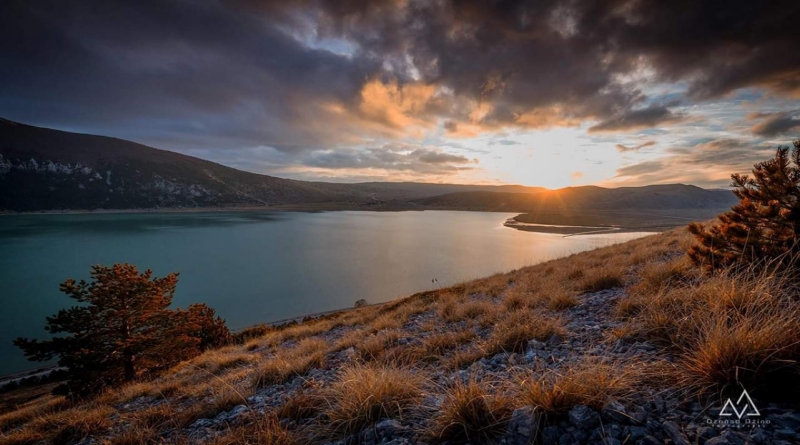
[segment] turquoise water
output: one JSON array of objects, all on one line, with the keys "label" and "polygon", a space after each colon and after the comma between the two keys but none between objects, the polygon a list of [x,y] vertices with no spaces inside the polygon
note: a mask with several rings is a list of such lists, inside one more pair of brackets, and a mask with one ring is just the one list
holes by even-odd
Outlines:
[{"label": "turquoise water", "polygon": [[134,263],[141,269],[152,268],[158,277],[173,271],[181,272],[174,305],[183,307],[195,302],[204,302],[215,308],[233,329],[269,321],[352,306],[359,298],[377,303],[432,288],[432,279],[437,279],[439,287],[642,236],[636,233],[606,234],[572,237],[519,231],[502,226],[503,222],[516,214],[436,211],[416,212],[366,212],[345,211],[320,213],[244,212],[43,215],[1,216],[0,224],[0,375],[36,367],[38,363],[28,362],[11,343],[16,336],[44,337],[45,318],[73,302],[58,290],[59,283],[70,277],[87,279],[90,264]]}]

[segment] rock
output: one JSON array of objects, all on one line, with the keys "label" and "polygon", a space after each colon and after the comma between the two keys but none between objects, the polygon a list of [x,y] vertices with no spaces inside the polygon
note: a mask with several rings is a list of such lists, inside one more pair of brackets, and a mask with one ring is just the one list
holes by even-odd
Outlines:
[{"label": "rock", "polygon": [[399,421],[392,419],[386,419],[381,421],[375,425],[375,429],[376,435],[380,438],[393,438],[397,436],[402,436],[408,434],[408,428],[404,427]]},{"label": "rock", "polygon": [[663,445],[663,442],[659,440],[652,436],[649,435],[644,437],[636,442],[637,445]]},{"label": "rock", "polygon": [[741,436],[733,431],[729,430],[725,430],[720,436],[707,440],[705,444],[716,445],[741,445],[745,443],[746,439]]},{"label": "rock", "polygon": [[611,401],[602,408],[601,415],[604,420],[612,422],[623,423],[628,421],[629,417],[624,406],[618,402],[614,401]]},{"label": "rock", "polygon": [[677,423],[673,421],[665,421],[663,427],[663,428],[667,435],[668,435],[675,445],[692,445]]},{"label": "rock", "polygon": [[707,440],[718,435],[718,431],[714,428],[710,427],[700,427],[697,431],[697,436],[701,439]]},{"label": "rock", "polygon": [[526,445],[530,443],[532,437],[536,437],[538,431],[539,421],[539,416],[531,405],[514,410],[507,428],[506,433],[503,438],[504,443],[511,445]]},{"label": "rock", "polygon": [[633,419],[638,423],[643,423],[647,420],[648,416],[648,415],[647,411],[641,406],[637,406],[632,415]]},{"label": "rock", "polygon": [[572,445],[576,443],[576,440],[573,435],[572,435],[568,433],[563,435],[559,438],[558,444],[561,445]]},{"label": "rock", "polygon": [[211,419],[202,418],[197,420],[191,424],[190,428],[197,429],[209,428],[210,427],[214,425],[214,421]]},{"label": "rock", "polygon": [[563,342],[563,338],[558,334],[553,334],[545,343],[549,346],[555,346],[560,344]]},{"label": "rock", "polygon": [[648,431],[646,427],[634,426],[629,428],[630,441],[635,441],[640,439],[648,435]]},{"label": "rock", "polygon": [[555,444],[559,442],[559,439],[562,434],[562,430],[557,426],[551,426],[544,428],[542,435],[542,444]]},{"label": "rock", "polygon": [[579,405],[571,409],[568,414],[569,420],[572,424],[579,428],[586,430],[590,429],[599,423],[600,417],[596,411],[587,406]]}]

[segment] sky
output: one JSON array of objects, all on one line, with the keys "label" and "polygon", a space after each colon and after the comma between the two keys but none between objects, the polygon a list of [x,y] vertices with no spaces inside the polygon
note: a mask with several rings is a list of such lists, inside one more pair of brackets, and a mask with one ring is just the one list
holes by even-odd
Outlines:
[{"label": "sky", "polygon": [[0,117],[33,125],[123,138],[257,173],[299,179],[343,182],[398,181],[532,185],[554,188],[593,184],[612,187],[683,182],[711,188],[729,186],[731,173],[748,172],[754,163],[769,158],[777,147],[800,137],[800,1],[760,1],[618,0],[610,1],[302,0],[158,0],[116,1],[6,0],[0,18]]}]

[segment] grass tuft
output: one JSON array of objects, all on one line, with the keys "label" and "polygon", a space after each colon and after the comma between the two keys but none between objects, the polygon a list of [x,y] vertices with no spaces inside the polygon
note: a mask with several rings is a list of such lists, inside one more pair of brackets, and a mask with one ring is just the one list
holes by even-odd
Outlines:
[{"label": "grass tuft", "polygon": [[405,369],[388,366],[351,365],[343,369],[336,380],[325,393],[328,406],[326,412],[327,424],[324,428],[324,434],[329,437],[339,438],[358,433],[364,428],[386,418],[401,419],[408,415],[410,408],[422,399],[422,378],[415,372]]},{"label": "grass tuft", "polygon": [[439,410],[438,415],[433,418],[430,433],[431,437],[434,441],[458,444],[473,443],[491,443],[500,434],[504,431],[513,411],[513,400],[493,386],[471,380],[465,383],[457,379],[451,388],[447,391],[445,400]]}]

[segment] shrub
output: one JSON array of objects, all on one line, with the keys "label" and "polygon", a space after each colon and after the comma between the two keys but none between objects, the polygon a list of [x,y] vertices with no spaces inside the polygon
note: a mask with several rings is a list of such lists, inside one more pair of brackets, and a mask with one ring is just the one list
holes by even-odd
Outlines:
[{"label": "shrub", "polygon": [[767,262],[776,258],[788,265],[800,250],[800,154],[800,141],[795,141],[790,153],[790,147],[779,147],[774,158],[755,165],[752,171],[753,176],[732,174],[734,193],[740,200],[731,210],[718,216],[719,224],[708,227],[697,223],[690,224],[688,228],[698,241],[690,248],[688,255],[693,262],[707,270],[736,266],[746,267],[751,264]]},{"label": "shrub", "polygon": [[196,356],[205,348],[227,342],[230,335],[222,320],[214,317],[214,310],[204,305],[193,305],[186,311],[169,311],[179,274],[173,273],[161,278],[155,278],[150,270],[140,274],[135,266],[128,264],[116,264],[111,267],[93,266],[91,272],[92,282],[68,280],[60,284],[60,290],[80,304],[60,311],[47,319],[46,329],[53,334],[68,334],[43,341],[18,338],[13,342],[32,360],[46,361],[58,357],[58,364],[69,369],[69,379],[66,385],[58,388],[58,393],[78,398],[96,394],[108,386],[117,386],[142,376],[166,369],[183,360]]}]

